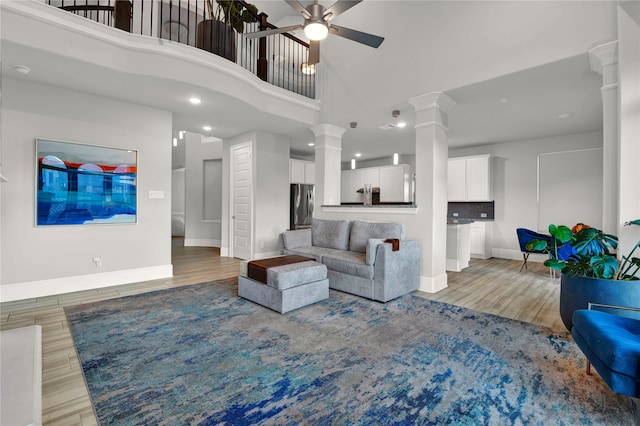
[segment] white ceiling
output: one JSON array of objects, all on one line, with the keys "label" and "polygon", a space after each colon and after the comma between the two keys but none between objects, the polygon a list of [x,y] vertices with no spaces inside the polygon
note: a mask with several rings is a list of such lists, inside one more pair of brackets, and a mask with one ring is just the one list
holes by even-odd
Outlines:
[{"label": "white ceiling", "polygon": [[[466,9],[477,20],[485,19],[480,12],[485,2],[451,2],[419,1],[397,1],[365,0],[334,20],[337,24],[387,37],[382,46],[377,50],[331,35],[321,43],[321,65],[331,69],[331,76],[339,75],[350,76],[344,83],[350,97],[359,101],[361,109],[334,115],[336,125],[347,129],[343,138],[343,161],[348,161],[357,152],[363,153],[361,160],[388,157],[392,153],[413,154],[415,142],[415,113],[407,99],[431,91],[444,91],[457,102],[449,117],[449,144],[453,148],[539,138],[602,129],[601,76],[590,69],[587,51],[547,63],[461,87],[434,87],[430,90],[418,89],[420,75],[437,72],[420,54],[421,46],[415,42],[423,36],[419,21],[429,22],[429,15],[446,16],[446,6],[458,11],[462,20]],[[279,26],[295,25],[303,20],[284,0],[255,0],[254,4],[269,15],[269,21]],[[312,134],[303,132],[294,136],[293,149],[302,153],[312,153],[304,138],[312,138]],[[400,109],[401,117],[409,124],[403,129],[379,130],[380,126],[395,122],[391,112]],[[516,22],[505,21],[501,36],[508,36],[509,30],[518,31]],[[378,72],[376,84],[366,85],[368,75]],[[541,28],[542,38],[547,24],[538,21],[530,25]],[[531,2],[501,2],[513,8]],[[386,70],[386,75],[378,71],[385,68],[385,62],[392,62],[394,66]],[[433,62],[443,62],[438,66],[447,67],[447,61],[434,56]],[[448,54],[451,63],[456,63],[455,51]],[[434,22],[440,27],[448,26],[448,21]],[[460,40],[463,44],[470,35],[460,34]],[[558,119],[560,114],[572,114],[568,119]],[[358,123],[356,130],[349,127],[351,120]],[[319,1],[328,8],[334,1]],[[304,32],[298,31],[295,36],[304,39]],[[417,19],[407,19],[413,11]],[[533,8],[530,13],[544,13]],[[392,91],[403,95],[394,97]],[[311,1],[300,1],[306,6]],[[363,82],[358,86],[358,75]],[[511,12],[507,6],[504,14]],[[442,43],[436,39],[433,44]],[[372,92],[377,95],[367,97]]]},{"label": "white ceiling", "polygon": [[[421,62],[416,65],[420,35],[413,20],[409,25],[395,14],[418,8],[424,14],[428,9],[443,14],[466,7],[489,4],[496,8],[496,2],[437,2],[423,1],[401,2],[367,0],[335,19],[337,24],[387,37],[380,49],[375,49],[333,36],[322,42],[321,65],[318,75],[322,107],[322,120],[347,129],[343,139],[343,161],[348,161],[355,152],[363,152],[362,160],[385,157],[396,151],[402,155],[414,153],[415,140],[413,110],[407,99],[431,91],[443,90],[458,103],[449,116],[449,140],[452,147],[532,139],[561,134],[592,131],[602,128],[601,76],[589,70],[587,49],[569,47],[558,49],[557,60],[534,66],[528,66],[526,51],[517,62],[522,69],[489,79],[482,77],[491,73],[479,68],[475,83],[459,87],[455,84],[461,71],[452,69],[453,78],[444,78],[441,86],[431,87],[430,75],[437,72],[426,68],[430,58],[419,58]],[[142,78],[130,72],[121,73],[86,62],[74,61],[55,52],[30,48],[2,40],[2,74],[7,76],[63,86],[160,108],[173,112],[174,129],[203,133],[202,124],[209,124],[214,128],[210,135],[226,139],[255,129],[286,135],[292,139],[292,153],[314,155],[307,143],[314,138],[307,126],[262,112],[230,97],[174,80]],[[271,16],[269,21],[283,26],[302,22],[301,18],[282,0],[261,0],[252,2]],[[403,129],[381,130],[377,127],[393,122],[390,112],[397,108],[409,125]],[[196,108],[184,102],[184,94],[193,92],[207,99],[206,107]],[[601,29],[587,29],[600,42],[610,41],[611,24]],[[16,74],[13,64],[25,64],[34,70],[27,76]],[[448,60],[437,57],[438,66],[446,72]],[[602,2],[582,2],[589,8],[596,4],[610,14]],[[462,61],[450,52],[445,54],[454,65]],[[431,22],[432,26],[447,26],[447,22]],[[331,87],[323,82],[323,78],[333,78]],[[573,114],[568,119],[559,119],[558,114]],[[356,129],[348,128],[351,121],[359,123]],[[544,34],[553,31],[541,24]],[[456,25],[469,25],[456,18]],[[411,46],[398,53],[398,46]],[[470,15],[477,16],[477,11],[471,8]],[[423,74],[426,82],[417,82]],[[390,56],[394,67],[388,66]],[[341,94],[336,88],[345,88]],[[587,39],[583,44],[592,45]]]}]

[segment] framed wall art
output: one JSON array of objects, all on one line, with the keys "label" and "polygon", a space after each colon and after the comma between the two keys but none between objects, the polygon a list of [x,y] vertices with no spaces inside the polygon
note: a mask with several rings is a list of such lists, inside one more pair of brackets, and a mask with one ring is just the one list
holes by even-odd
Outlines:
[{"label": "framed wall art", "polygon": [[137,223],[137,151],[131,150],[36,138],[36,226]]}]

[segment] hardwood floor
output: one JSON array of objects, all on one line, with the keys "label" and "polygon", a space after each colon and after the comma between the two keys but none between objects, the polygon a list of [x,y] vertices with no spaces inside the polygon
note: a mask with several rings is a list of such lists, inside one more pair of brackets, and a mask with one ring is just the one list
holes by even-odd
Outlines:
[{"label": "hardwood floor", "polygon": [[[174,239],[172,253],[174,277],[170,278],[120,286],[0,304],[0,328],[4,330],[37,324],[43,327],[43,421],[45,425],[97,425],[63,309],[67,306],[225,278],[235,277],[238,273],[239,263],[238,259],[219,257],[219,249],[198,247],[183,247],[181,239]],[[564,329],[559,316],[559,280],[548,277],[548,270],[538,263],[530,263],[528,270],[519,271],[521,262],[501,259],[472,260],[470,267],[459,273],[448,273],[448,288],[436,294],[416,292],[419,296],[536,324],[560,331]]]}]

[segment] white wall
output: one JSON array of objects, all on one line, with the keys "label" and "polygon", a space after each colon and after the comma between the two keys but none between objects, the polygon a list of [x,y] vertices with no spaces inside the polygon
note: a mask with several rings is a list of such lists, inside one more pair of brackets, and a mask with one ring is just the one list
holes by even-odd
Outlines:
[{"label": "white wall", "polygon": [[[172,276],[170,235],[171,165],[171,113],[147,107],[57,87],[33,83],[3,76],[2,131],[2,145],[3,173],[9,182],[3,184],[1,225],[2,229],[2,268],[0,281],[3,301]],[[35,227],[35,137],[138,150],[138,224]],[[165,199],[148,199],[149,190],[164,191]],[[97,268],[92,261],[94,257],[102,257],[102,266]]]},{"label": "white wall", "polygon": [[171,224],[172,236],[184,237],[185,225],[186,187],[186,168],[181,168],[172,170],[172,181],[171,214],[172,220]]},{"label": "white wall", "polygon": [[279,239],[280,234],[289,227],[290,198],[289,191],[289,140],[284,137],[258,131],[255,145],[256,155],[255,161],[256,171],[255,177],[256,187],[254,191],[255,207],[254,242],[255,252],[254,257],[261,258],[280,254]]},{"label": "white wall", "polygon": [[[186,133],[186,195],[185,218],[185,246],[207,246],[220,247],[222,236],[222,219],[204,218],[204,201],[206,196],[204,175],[204,160],[222,160],[222,140],[211,138],[203,138],[200,134],[192,133]],[[222,207],[220,203],[219,207],[221,216]],[[222,181],[216,183],[222,187]]]},{"label": "white wall", "polygon": [[[576,134],[539,139],[487,145],[463,149],[449,150],[449,158],[471,155],[486,154],[493,154],[493,189],[495,204],[495,220],[493,227],[492,252],[495,257],[521,259],[515,228],[522,227],[532,229],[538,229],[537,178],[537,161],[539,153],[559,152],[602,147],[602,132],[590,132],[590,133]],[[575,163],[566,165],[567,178],[571,177],[571,168],[581,166]],[[593,209],[602,210],[601,203],[594,203]],[[569,196],[565,202],[572,203]],[[592,188],[584,188],[586,192]],[[580,196],[578,191],[575,196]]]}]

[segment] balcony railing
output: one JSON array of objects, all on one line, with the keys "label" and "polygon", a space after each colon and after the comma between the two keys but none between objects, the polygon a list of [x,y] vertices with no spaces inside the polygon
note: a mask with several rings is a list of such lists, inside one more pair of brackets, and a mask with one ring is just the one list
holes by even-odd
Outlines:
[{"label": "balcony railing", "polygon": [[[256,39],[249,39],[243,34],[277,27],[267,22],[267,15],[263,13],[255,14],[248,10],[256,22],[244,23],[244,33],[239,33],[211,19],[211,4],[214,8],[218,5],[214,0],[208,5],[209,0],[43,0],[48,4],[105,25],[132,33],[165,39],[206,50],[235,62],[267,82],[274,85],[310,98],[315,99],[315,75],[302,73],[302,64],[307,62],[309,45],[303,41],[287,33]],[[242,0],[237,0],[242,4],[247,4]]]}]

